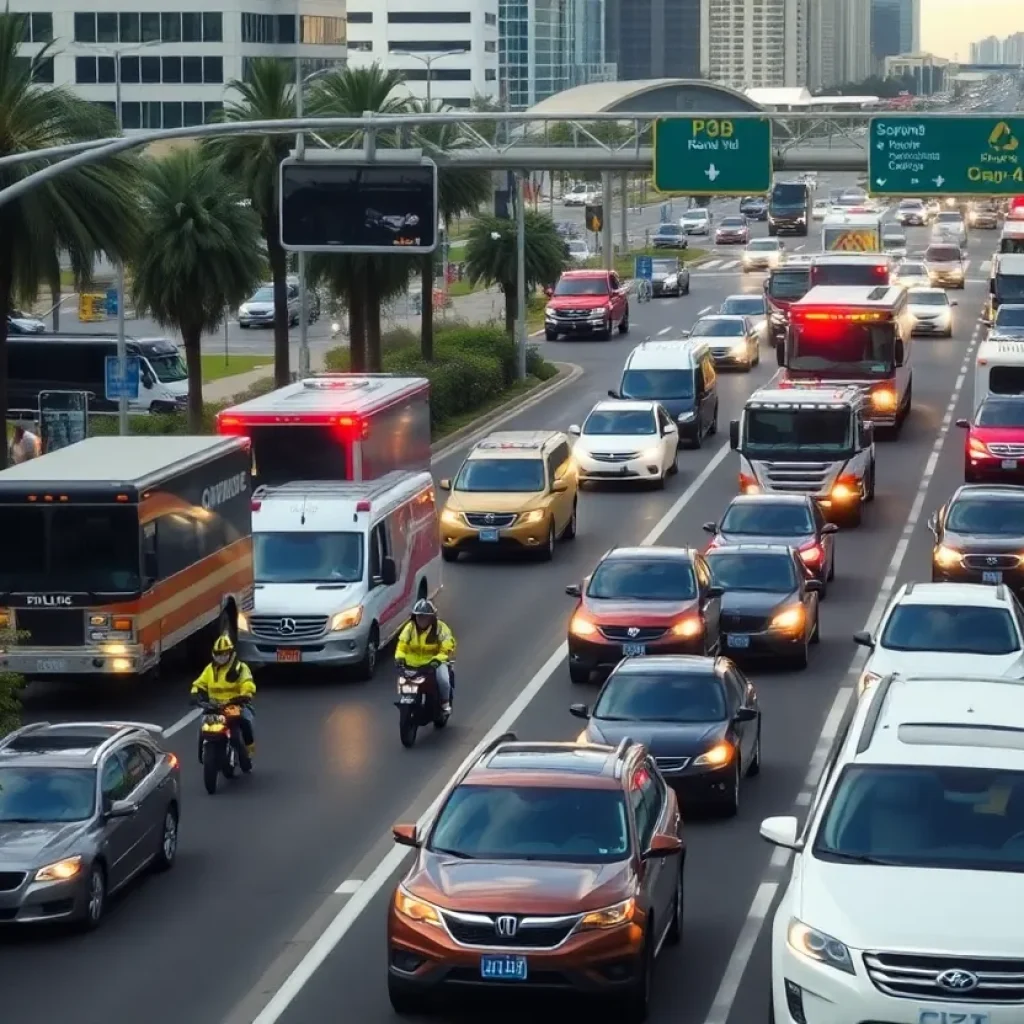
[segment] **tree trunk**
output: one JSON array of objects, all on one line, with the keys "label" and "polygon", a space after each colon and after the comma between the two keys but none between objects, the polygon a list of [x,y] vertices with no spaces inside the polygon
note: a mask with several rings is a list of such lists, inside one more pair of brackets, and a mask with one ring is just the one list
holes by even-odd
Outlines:
[{"label": "tree trunk", "polygon": [[188,376],[188,426],[190,434],[201,434],[203,430],[203,407],[201,341],[202,334],[201,329],[182,325],[181,331],[185,354]]},{"label": "tree trunk", "polygon": [[367,268],[366,283],[366,370],[371,373],[382,373],[382,351],[380,295],[376,268],[372,264]]},{"label": "tree trunk", "polygon": [[52,320],[52,329],[54,333],[58,333],[60,328],[60,306],[62,295],[59,275],[51,284]]},{"label": "tree trunk", "polygon": [[0,259],[0,310],[5,314],[0,320],[0,429],[2,429],[2,444],[0,444],[0,470],[8,467],[8,349],[7,342],[8,338],[7,313],[11,309],[12,267],[5,257],[10,254],[6,251]]},{"label": "tree trunk", "polygon": [[422,257],[421,268],[421,355],[424,362],[432,362],[434,357],[433,283],[434,279],[434,258],[433,253]]},{"label": "tree trunk", "polygon": [[505,320],[506,332],[511,336],[515,336],[515,326],[518,310],[518,303],[516,289],[506,283],[504,287],[505,315]]},{"label": "tree trunk", "polygon": [[358,374],[366,371],[366,300],[361,291],[353,290],[349,300],[349,338],[350,344],[349,371]]},{"label": "tree trunk", "polygon": [[287,260],[285,251],[280,246],[277,221],[272,217],[265,220],[264,227],[273,286],[274,300],[274,339],[275,383],[277,387],[282,387],[290,383],[290,321],[287,297]]}]

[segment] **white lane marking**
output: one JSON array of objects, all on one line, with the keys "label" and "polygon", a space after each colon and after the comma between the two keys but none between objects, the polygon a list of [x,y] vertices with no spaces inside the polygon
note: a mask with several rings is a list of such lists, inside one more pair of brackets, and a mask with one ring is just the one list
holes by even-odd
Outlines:
[{"label": "white lane marking", "polygon": [[714,259],[703,263],[694,270],[708,270],[717,268],[722,261],[718,259]]},{"label": "white lane marking", "polygon": [[[393,846],[338,912],[287,977],[252,1024],[276,1024],[291,1004],[356,922],[361,914],[399,869],[411,851],[405,847]],[[563,642],[515,697],[463,763],[468,763],[488,744],[509,730],[562,664],[567,655],[567,644]],[[652,546],[700,491],[708,480],[731,452],[729,445],[723,445],[641,542],[639,546]],[[434,815],[443,797],[443,793],[438,796],[417,823],[422,827]]]},{"label": "white lane marking", "polygon": [[[891,598],[914,531],[919,521],[935,470],[951,426],[956,406],[972,365],[981,330],[979,322],[975,327],[914,499],[879,592],[864,628],[873,632]],[[753,952],[756,941],[767,918],[764,902],[766,895],[770,906],[782,882],[780,874],[788,862],[790,851],[778,849],[772,855],[766,875],[755,894],[739,937],[730,957],[705,1024],[728,1024],[730,1013]],[[803,788],[795,801],[798,806],[809,805],[826,757],[848,703],[853,697],[866,652],[858,651],[851,659],[847,678],[854,678],[853,683],[839,689],[822,729],[809,765]]]},{"label": "white lane marking", "polygon": [[175,734],[183,729],[200,716],[200,709],[193,709],[184,715],[171,725],[163,730],[163,734],[168,737]]},{"label": "white lane marking", "polygon": [[342,895],[351,895],[357,892],[364,883],[361,879],[346,879],[335,889],[335,894]]},{"label": "white lane marking", "polygon": [[673,328],[669,327],[665,327],[657,332],[660,337],[668,333]]},{"label": "white lane marking", "polygon": [[727,270],[733,269],[739,266],[740,261],[735,259],[725,262],[720,269]]},{"label": "white lane marking", "polygon": [[806,247],[805,243],[795,247],[794,252],[802,252]]},{"label": "white lane marking", "polygon": [[702,317],[712,312],[714,307],[709,305],[700,310],[697,317]]}]

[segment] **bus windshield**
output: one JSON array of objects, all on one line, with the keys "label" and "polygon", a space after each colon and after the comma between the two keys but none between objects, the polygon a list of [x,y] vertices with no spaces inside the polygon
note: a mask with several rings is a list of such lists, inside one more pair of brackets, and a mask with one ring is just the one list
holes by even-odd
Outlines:
[{"label": "bus windshield", "polygon": [[0,592],[87,593],[138,594],[141,589],[141,556],[138,505],[90,505],[84,504],[45,507],[0,506]]},{"label": "bus windshield", "polygon": [[813,449],[817,454],[823,451],[840,452],[852,447],[852,418],[849,411],[824,409],[755,409],[747,409],[745,416],[745,451],[755,453],[760,450],[797,449]]},{"label": "bus windshield", "polygon": [[772,190],[770,198],[770,204],[773,209],[798,210],[805,207],[808,201],[809,191],[807,184],[797,182],[784,182],[775,184]]},{"label": "bus windshield", "polygon": [[993,293],[1002,301],[1017,301],[1024,300],[1024,276],[1003,274],[996,273]]},{"label": "bus windshield", "polygon": [[894,369],[895,335],[892,323],[868,324],[846,321],[825,320],[798,323],[791,326],[787,366],[791,370],[809,372],[831,372],[862,377],[883,378],[891,375]]}]

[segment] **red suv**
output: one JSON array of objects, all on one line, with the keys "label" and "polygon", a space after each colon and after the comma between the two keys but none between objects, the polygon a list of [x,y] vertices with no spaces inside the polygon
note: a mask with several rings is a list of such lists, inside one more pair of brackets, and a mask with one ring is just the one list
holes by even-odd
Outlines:
[{"label": "red suv", "polygon": [[435,816],[421,832],[415,825],[395,825],[395,842],[416,849],[415,859],[394,892],[387,921],[388,989],[392,1006],[399,1015],[422,1013],[428,997],[437,991],[490,992],[498,1004],[511,991],[574,992],[597,997],[621,1024],[637,1024],[647,1018],[655,958],[664,943],[679,943],[682,931],[684,846],[676,794],[665,783],[647,749],[624,738],[617,746],[543,742],[521,743],[511,733],[494,741],[454,780]]},{"label": "red suv", "polygon": [[604,270],[573,270],[563,272],[555,287],[547,290],[549,300],[545,312],[545,336],[548,341],[555,341],[561,335],[572,336],[586,336],[610,339],[614,328],[624,335],[629,329],[629,307],[627,289],[615,272]]},{"label": "red suv", "polygon": [[964,477],[966,482],[980,482],[1017,484],[1024,483],[1024,396],[995,396],[986,398],[979,406],[972,420],[958,419],[956,425],[966,430],[964,464]]}]

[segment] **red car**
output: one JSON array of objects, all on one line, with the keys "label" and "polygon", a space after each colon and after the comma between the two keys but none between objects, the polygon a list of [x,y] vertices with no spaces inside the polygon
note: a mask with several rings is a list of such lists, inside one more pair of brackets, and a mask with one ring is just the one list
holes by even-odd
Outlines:
[{"label": "red car", "polygon": [[750,230],[746,218],[742,216],[726,216],[720,222],[715,233],[715,244],[741,244],[746,245],[750,240]]},{"label": "red car", "polygon": [[973,420],[959,419],[956,426],[966,429],[964,467],[965,482],[996,482],[1014,484],[1024,483],[1024,396],[990,396],[983,401],[976,411]]},{"label": "red car", "polygon": [[574,337],[585,336],[610,339],[615,328],[623,335],[629,331],[629,308],[627,288],[615,272],[606,270],[571,270],[563,272],[554,288],[545,290],[548,298],[545,314],[545,335],[547,341],[555,341],[560,336]]}]

